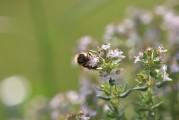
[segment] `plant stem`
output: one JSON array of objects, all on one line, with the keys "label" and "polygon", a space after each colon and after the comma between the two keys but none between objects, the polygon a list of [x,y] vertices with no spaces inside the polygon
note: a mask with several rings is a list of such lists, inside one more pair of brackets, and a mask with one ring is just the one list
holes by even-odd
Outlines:
[{"label": "plant stem", "polygon": [[119,105],[119,100],[117,96],[116,95],[116,85],[112,86],[111,87],[112,91],[112,95],[113,101],[116,105]]}]

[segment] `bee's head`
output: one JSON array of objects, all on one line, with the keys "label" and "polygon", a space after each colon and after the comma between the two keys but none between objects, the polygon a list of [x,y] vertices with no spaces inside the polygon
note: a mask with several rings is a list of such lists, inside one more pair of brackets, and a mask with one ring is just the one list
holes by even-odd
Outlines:
[{"label": "bee's head", "polygon": [[89,61],[89,57],[88,59],[87,55],[83,54],[79,54],[77,60],[78,63],[81,64],[85,63]]}]

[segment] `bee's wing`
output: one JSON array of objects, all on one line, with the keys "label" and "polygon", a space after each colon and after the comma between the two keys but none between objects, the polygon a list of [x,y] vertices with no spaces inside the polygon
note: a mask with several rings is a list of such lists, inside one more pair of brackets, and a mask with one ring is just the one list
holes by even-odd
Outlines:
[{"label": "bee's wing", "polygon": [[74,59],[74,61],[77,65],[78,63],[78,61],[77,61],[79,54],[76,54],[73,59]]}]

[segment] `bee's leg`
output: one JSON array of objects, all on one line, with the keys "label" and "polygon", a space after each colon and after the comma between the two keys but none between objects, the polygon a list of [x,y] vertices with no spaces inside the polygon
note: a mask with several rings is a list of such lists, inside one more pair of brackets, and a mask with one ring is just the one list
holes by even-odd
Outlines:
[{"label": "bee's leg", "polygon": [[91,55],[88,51],[87,56],[88,57],[92,58],[93,57],[92,54]]},{"label": "bee's leg", "polygon": [[88,68],[89,70],[90,66],[86,63],[82,65],[84,66],[82,67]]}]

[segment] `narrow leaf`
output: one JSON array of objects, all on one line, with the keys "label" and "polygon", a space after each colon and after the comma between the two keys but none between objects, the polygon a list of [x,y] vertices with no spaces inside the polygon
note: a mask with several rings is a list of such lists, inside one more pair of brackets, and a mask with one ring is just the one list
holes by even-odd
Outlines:
[{"label": "narrow leaf", "polygon": [[128,83],[126,83],[122,91],[120,92],[124,92],[127,88]]},{"label": "narrow leaf", "polygon": [[108,101],[112,98],[109,96],[105,96],[97,95],[97,97],[107,101]]},{"label": "narrow leaf", "polygon": [[148,87],[148,85],[144,85],[142,86],[138,86],[133,88],[133,90],[146,91]]},{"label": "narrow leaf", "polygon": [[154,109],[160,106],[163,102],[162,100],[161,102],[153,106],[152,105],[152,109]]},{"label": "narrow leaf", "polygon": [[158,82],[154,85],[158,88],[160,88],[164,86],[165,84],[166,86],[167,81],[161,81],[163,82]]},{"label": "narrow leaf", "polygon": [[128,90],[118,96],[121,98],[123,98],[127,97],[132,90],[131,88],[130,90]]}]

